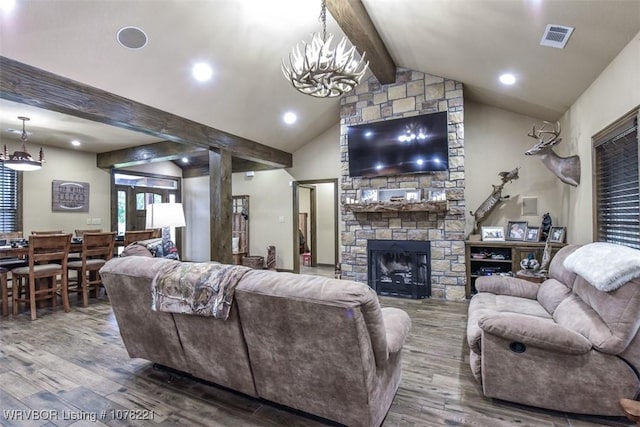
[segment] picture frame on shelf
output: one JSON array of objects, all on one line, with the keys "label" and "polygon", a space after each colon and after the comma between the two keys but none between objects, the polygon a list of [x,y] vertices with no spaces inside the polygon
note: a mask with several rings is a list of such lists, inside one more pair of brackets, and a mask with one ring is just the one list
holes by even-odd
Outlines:
[{"label": "picture frame on shelf", "polygon": [[378,190],[376,189],[363,189],[362,188],[361,193],[360,201],[363,203],[377,202],[378,200]]},{"label": "picture frame on shelf", "polygon": [[419,188],[415,190],[408,190],[405,192],[405,196],[406,200],[412,202],[416,202],[420,201],[421,197]]},{"label": "picture frame on shelf", "polygon": [[540,227],[538,226],[527,226],[526,233],[525,241],[530,242],[539,242],[540,238]]},{"label": "picture frame on shelf", "polygon": [[431,201],[445,201],[446,199],[446,190],[444,189],[430,189],[428,193],[428,200]]},{"label": "picture frame on shelf", "polygon": [[526,221],[508,221],[507,226],[507,231],[506,240],[515,241],[525,241],[526,232],[528,224]]},{"label": "picture frame on shelf", "polygon": [[482,226],[481,231],[482,241],[495,242],[501,241],[505,241],[504,227],[500,226]]},{"label": "picture frame on shelf", "polygon": [[550,229],[549,234],[549,242],[554,243],[565,243],[566,235],[566,227],[553,227],[553,225]]}]

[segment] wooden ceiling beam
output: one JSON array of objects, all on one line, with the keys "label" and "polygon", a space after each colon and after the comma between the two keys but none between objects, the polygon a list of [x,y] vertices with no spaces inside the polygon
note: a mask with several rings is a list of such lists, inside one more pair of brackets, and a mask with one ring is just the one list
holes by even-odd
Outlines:
[{"label": "wooden ceiling beam", "polygon": [[210,149],[222,149],[228,151],[233,156],[267,164],[276,167],[292,167],[292,159],[291,154],[169,113],[40,69],[0,56],[0,98],[107,124],[179,143]]},{"label": "wooden ceiling beam", "polygon": [[382,84],[390,84],[395,82],[396,74],[396,66],[393,60],[366,10],[361,0],[327,0],[326,4],[329,11],[348,38],[360,53],[366,52],[366,57],[369,62],[369,68],[378,81]]},{"label": "wooden ceiling beam", "polygon": [[107,169],[112,167],[119,168],[154,162],[167,161],[176,160],[185,156],[202,155],[206,157],[207,149],[192,146],[185,144],[181,144],[170,141],[161,141],[161,142],[107,152],[97,154],[97,167]]}]

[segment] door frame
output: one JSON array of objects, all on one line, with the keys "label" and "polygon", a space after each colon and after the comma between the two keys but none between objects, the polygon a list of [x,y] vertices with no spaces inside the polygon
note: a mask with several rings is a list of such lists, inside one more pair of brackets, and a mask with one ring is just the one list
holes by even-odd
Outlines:
[{"label": "door frame", "polygon": [[[293,262],[293,273],[300,273],[299,238],[299,202],[300,198],[299,191],[300,186],[305,186],[317,184],[333,184],[334,188],[334,204],[333,208],[334,212],[334,262],[339,264],[339,253],[338,249],[339,245],[339,233],[338,226],[339,222],[338,213],[338,178],[331,178],[327,179],[304,180],[296,181],[292,181],[293,205],[293,213],[292,217],[293,221],[293,235],[292,244],[294,257]],[[316,212],[315,197],[311,201],[311,213],[310,211],[311,234],[312,266],[317,264],[317,255],[316,244],[317,240],[316,231]]]}]

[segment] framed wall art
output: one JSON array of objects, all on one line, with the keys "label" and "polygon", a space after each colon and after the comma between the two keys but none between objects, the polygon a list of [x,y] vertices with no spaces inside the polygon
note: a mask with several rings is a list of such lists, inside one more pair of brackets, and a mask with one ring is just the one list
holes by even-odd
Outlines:
[{"label": "framed wall art", "polygon": [[57,212],[89,212],[89,183],[59,180],[53,180],[52,185],[52,211]]}]

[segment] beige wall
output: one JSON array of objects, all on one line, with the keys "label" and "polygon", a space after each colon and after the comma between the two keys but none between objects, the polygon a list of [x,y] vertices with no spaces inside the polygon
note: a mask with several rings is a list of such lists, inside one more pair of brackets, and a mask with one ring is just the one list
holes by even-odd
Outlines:
[{"label": "beige wall", "polygon": [[564,155],[579,154],[581,161],[581,183],[576,189],[564,184],[562,194],[562,214],[569,226],[567,232],[569,241],[573,243],[587,243],[593,240],[592,144],[591,138],[601,130],[640,105],[640,32],[632,40],[578,99],[563,116],[561,121],[563,141],[558,148],[558,153]]},{"label": "beige wall", "polygon": [[[98,228],[105,230],[110,230],[110,177],[109,172],[96,167],[96,154],[88,153],[50,147],[44,147],[46,162],[41,170],[23,173],[24,180],[23,221],[23,232],[26,237],[32,230],[44,230],[61,229],[65,232],[73,233],[75,229]],[[52,212],[52,180],[65,180],[89,183],[89,212]],[[89,219],[101,222],[98,224],[87,225]],[[39,147],[31,149],[37,151]]]},{"label": "beige wall", "polygon": [[204,177],[190,178],[183,179],[183,189],[182,195],[185,214],[185,221],[187,225],[183,231],[184,241],[185,242],[182,257],[185,260],[201,262],[210,260],[210,209],[209,176]]},{"label": "beige wall", "polygon": [[267,245],[274,245],[276,249],[276,268],[289,270],[293,269],[293,208],[292,187],[289,185],[293,178],[284,170],[275,170],[271,171],[256,171],[254,177],[250,178],[243,173],[234,173],[232,180],[232,191],[234,195],[249,195],[250,225],[250,255],[267,256]]},{"label": "beige wall", "polygon": [[317,227],[317,264],[336,265],[335,254],[335,232],[334,187],[333,183],[316,184],[316,205],[317,215],[316,219]]},{"label": "beige wall", "polygon": [[339,178],[341,174],[340,155],[340,133],[339,118],[336,116],[336,125],[334,126],[293,153],[293,167],[286,170],[298,181],[305,180]]},{"label": "beige wall", "polygon": [[[520,166],[519,179],[505,185],[502,196],[510,195],[509,199],[498,205],[482,223],[488,226],[506,226],[507,221],[526,221],[533,226],[540,225],[542,215],[546,212],[550,213],[554,225],[565,225],[561,218],[561,187],[562,183],[534,156],[525,156],[524,152],[535,144],[535,140],[526,136],[533,124],[542,124],[541,120],[529,117],[477,103],[465,101],[465,154],[466,186],[465,193],[468,211],[474,212],[491,193],[493,185],[499,185],[501,181],[498,172],[507,171]],[[538,197],[538,216],[522,216],[522,197]],[[471,232],[473,225],[473,218],[469,213],[466,228],[467,233]]]}]

